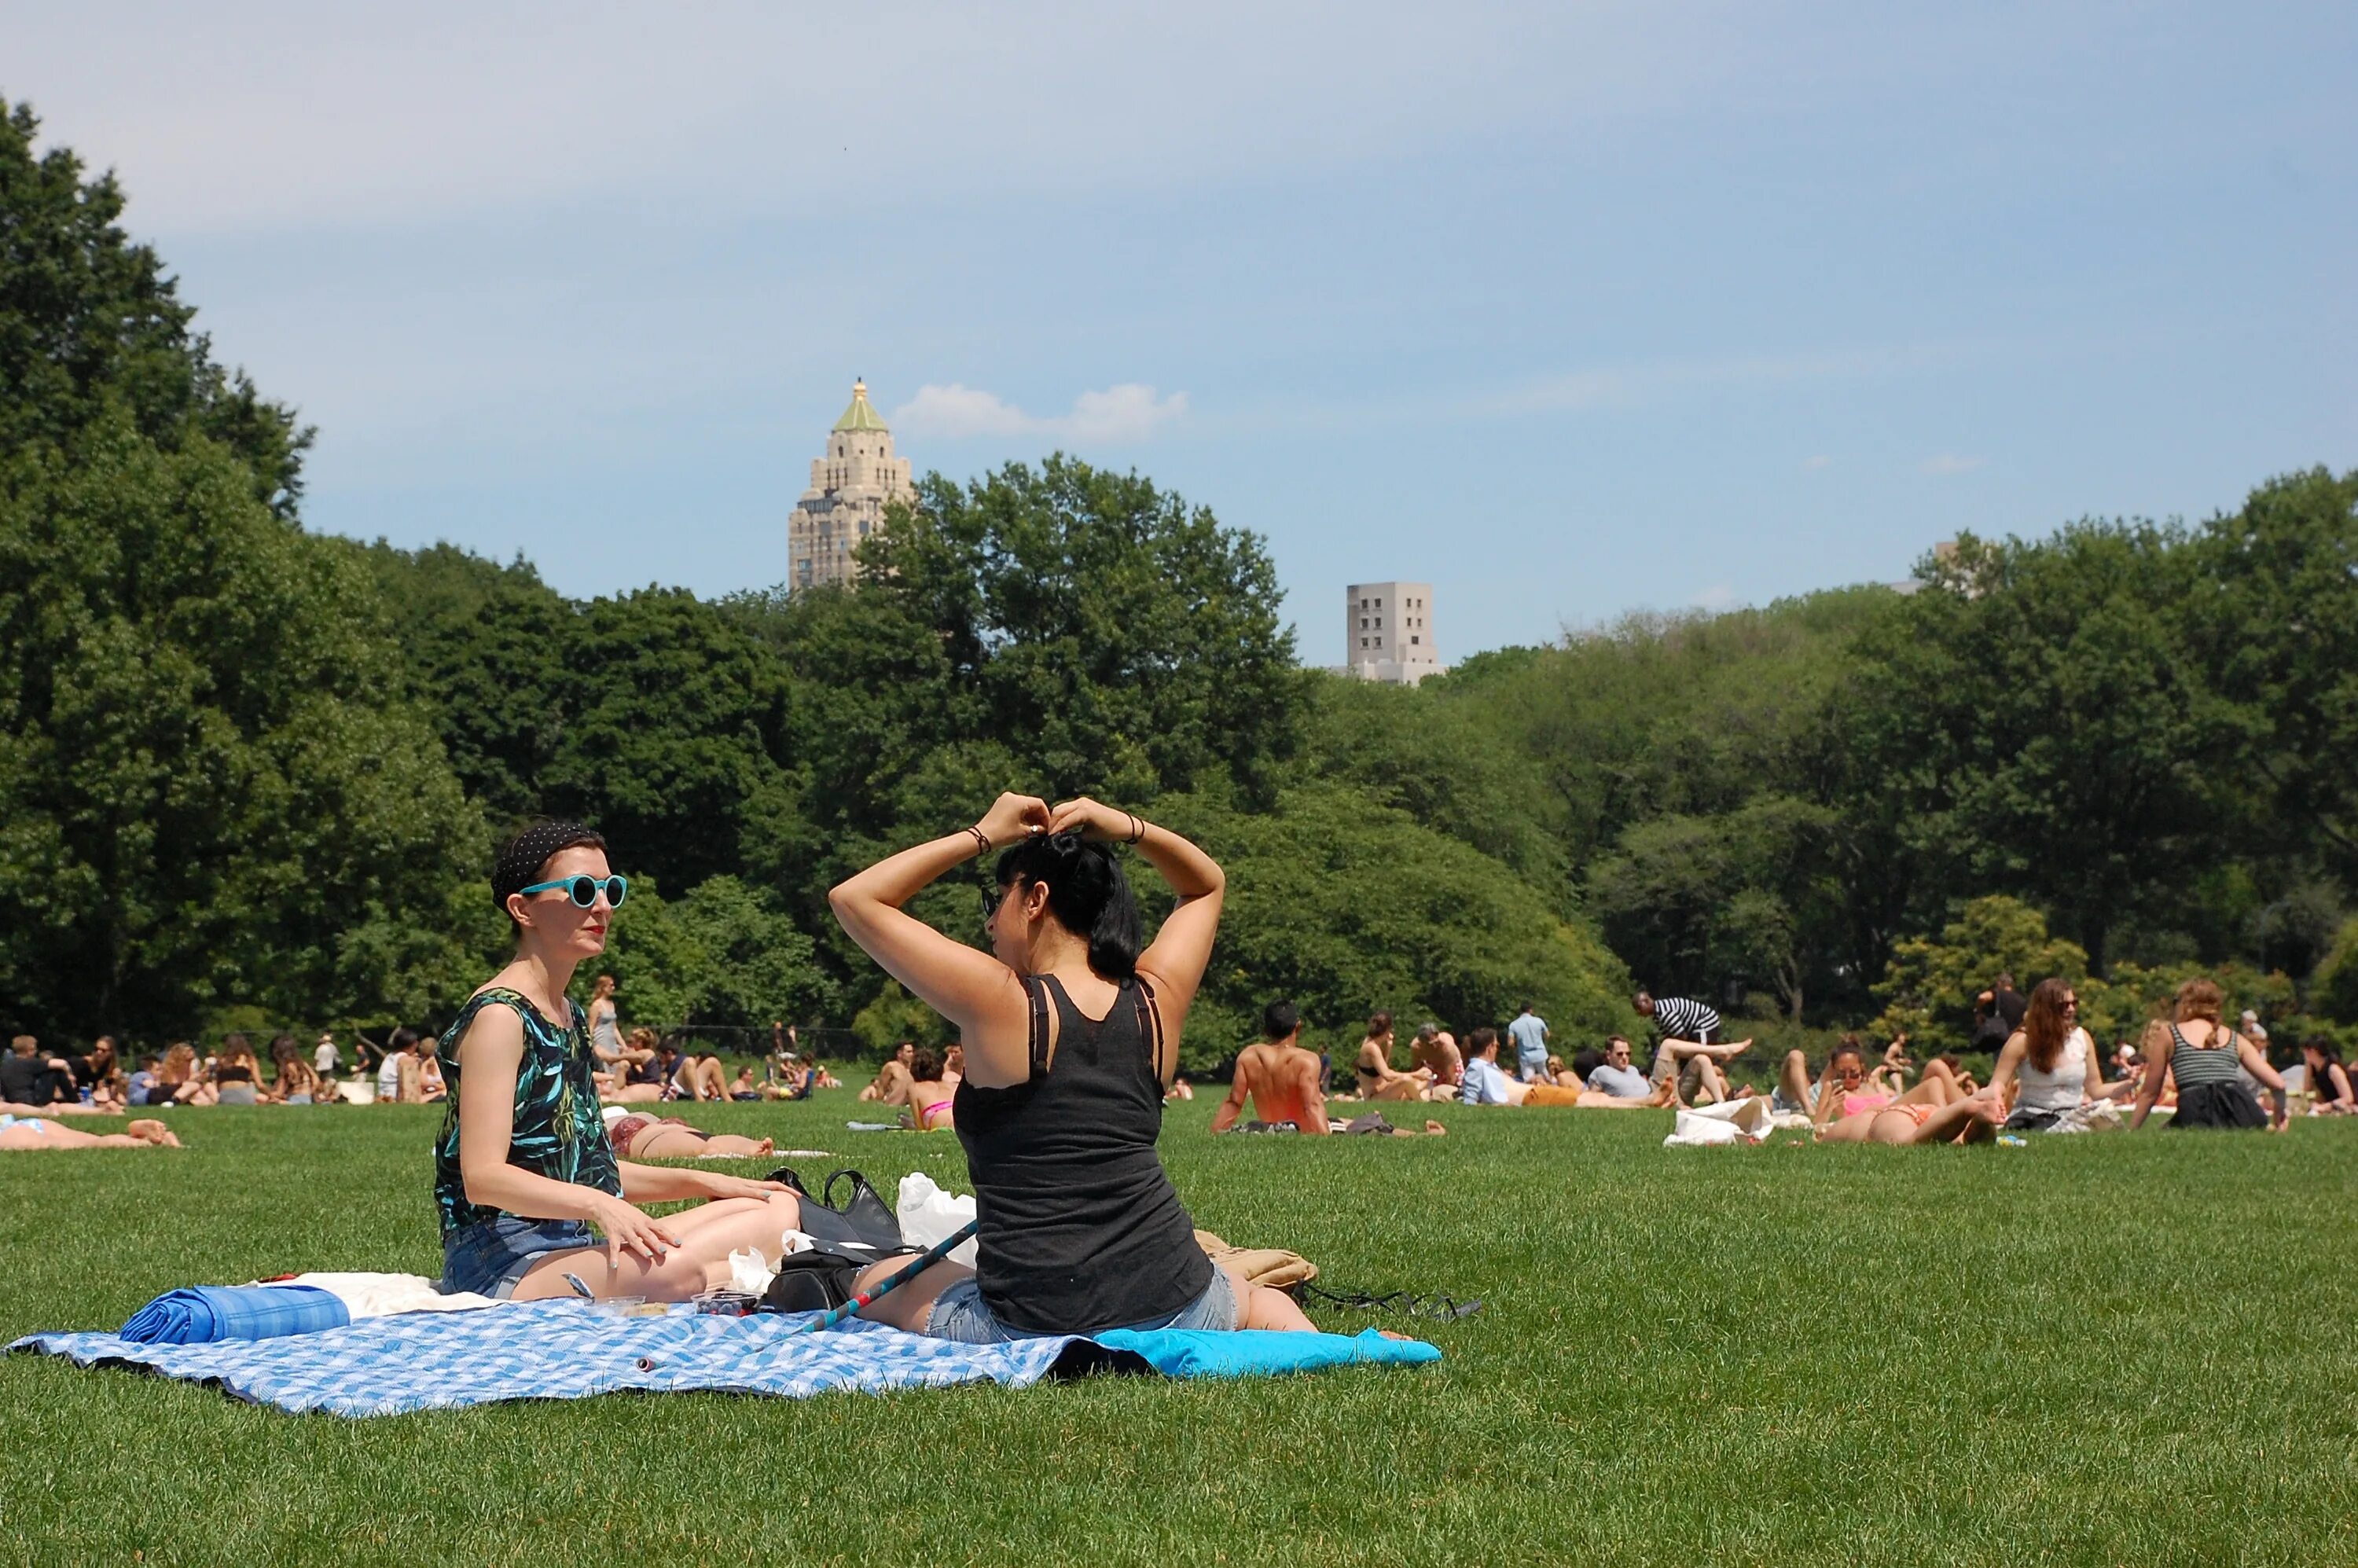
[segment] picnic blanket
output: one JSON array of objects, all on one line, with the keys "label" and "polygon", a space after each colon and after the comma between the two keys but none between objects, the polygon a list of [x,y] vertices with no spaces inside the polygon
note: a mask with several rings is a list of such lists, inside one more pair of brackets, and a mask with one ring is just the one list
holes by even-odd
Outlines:
[{"label": "picnic blanket", "polygon": [[20,1337],[7,1349],[59,1356],[85,1367],[123,1367],[216,1386],[234,1397],[291,1411],[363,1417],[525,1399],[572,1399],[619,1391],[714,1390],[804,1398],[836,1390],[870,1391],[991,1381],[1021,1389],[1048,1378],[1111,1370],[1188,1378],[1265,1375],[1357,1364],[1419,1365],[1441,1359],[1436,1346],[1365,1332],[1356,1337],[1314,1334],[1107,1331],[1093,1336],[1054,1336],[982,1347],[935,1339],[854,1318],[824,1334],[795,1335],[814,1314],[707,1315],[678,1306],[659,1316],[617,1319],[577,1300],[547,1300],[482,1311],[387,1314],[312,1333],[189,1345],[144,1344],[109,1334],[55,1334]]}]

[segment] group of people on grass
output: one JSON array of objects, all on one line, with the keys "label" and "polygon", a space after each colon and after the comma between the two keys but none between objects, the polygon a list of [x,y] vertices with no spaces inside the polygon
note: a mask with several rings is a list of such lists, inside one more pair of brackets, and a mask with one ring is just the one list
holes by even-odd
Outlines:
[{"label": "group of people on grass", "polygon": [[[913,1049],[876,1098],[899,1098],[922,1126],[946,1112],[964,1150],[977,1206],[977,1265],[936,1262],[861,1309],[866,1316],[913,1331],[976,1344],[1122,1326],[1306,1330],[1297,1304],[1207,1256],[1155,1150],[1164,1100],[1175,1086],[1179,1040],[1217,930],[1226,888],[1220,867],[1184,837],[1086,797],[1059,804],[1008,794],[971,827],[905,849],[837,885],[828,900],[847,935],[958,1031],[957,1064]],[[448,1107],[430,1152],[448,1290],[520,1299],[576,1294],[682,1301],[729,1281],[732,1251],[780,1249],[803,1219],[800,1195],[786,1184],[649,1159],[767,1153],[767,1141],[717,1139],[625,1106],[600,1108],[601,1060],[587,1010],[568,995],[577,968],[601,954],[628,883],[611,871],[603,838],[576,822],[539,822],[509,840],[492,870],[491,893],[515,933],[514,959],[469,998],[437,1044]],[[1864,1048],[1846,1041],[1812,1077],[1806,1060],[1789,1054],[1775,1092],[1829,1140],[1906,1143],[1989,1134],[2013,1116],[2023,1125],[2119,1092],[2100,1078],[2068,984],[2050,980],[2034,990],[1986,1087],[1937,1060],[1906,1086],[1904,1039],[1870,1069]],[[1509,1027],[1519,1074],[1501,1069],[1498,1032],[1476,1029],[1461,1049],[1421,1030],[1418,1066],[1389,1076],[1390,1019],[1375,1020],[1357,1078],[1379,1096],[1403,1076],[1420,1098],[1454,1070],[1459,1098],[1473,1104],[1671,1103],[1685,1090],[1723,1093],[1725,1062],[1749,1043],[1718,1044],[1716,1014],[1639,995],[1665,1037],[1641,1083],[1617,1038],[1585,1076],[1550,1065],[1546,1026],[1527,1008]],[[2172,1095],[2180,1125],[2253,1126],[2265,1119],[2236,1069],[2275,1090],[2283,1084],[2250,1041],[2220,1024],[2218,988],[2194,981],[2148,1042],[2136,1119]],[[1244,1052],[1215,1126],[1231,1126],[1249,1101],[1261,1123],[1326,1129],[1318,1056],[1301,1047],[1299,1011],[1279,1002],[1263,1018],[1267,1038]],[[934,930],[904,908],[925,888],[978,857],[995,857],[983,900],[982,949]],[[1150,946],[1118,849],[1125,845],[1156,871],[1176,900]],[[63,1135],[5,1115],[5,1147]],[[120,1142],[168,1142],[168,1130],[135,1122]],[[903,1266],[887,1260],[854,1281],[864,1292]],[[658,1218],[645,1206],[684,1200],[697,1206]]]}]

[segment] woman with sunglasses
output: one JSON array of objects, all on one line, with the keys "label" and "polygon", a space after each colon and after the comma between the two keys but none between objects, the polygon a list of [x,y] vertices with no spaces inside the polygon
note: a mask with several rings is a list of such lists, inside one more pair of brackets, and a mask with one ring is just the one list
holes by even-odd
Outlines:
[{"label": "woman with sunglasses", "polygon": [[2031,993],[2021,1029],[2011,1034],[1998,1054],[1989,1086],[2005,1104],[2010,1086],[2018,1090],[2005,1126],[2007,1130],[2050,1130],[2085,1103],[2121,1098],[2134,1091],[2130,1082],[2106,1083],[2092,1036],[2078,1023],[2078,1001],[2072,987],[2058,977],[2041,980]]},{"label": "woman with sunglasses", "polygon": [[[905,1329],[975,1344],[1117,1327],[1310,1329],[1292,1300],[1209,1262],[1154,1150],[1184,1022],[1211,953],[1226,887],[1222,871],[1202,850],[1178,835],[1086,798],[1057,805],[1008,793],[975,827],[900,852],[834,888],[829,903],[848,934],[900,982],[960,1029],[967,1074],[953,1097],[953,1118],[978,1200],[978,1268],[939,1263],[867,1309],[867,1315]],[[903,912],[915,893],[965,862],[992,853],[999,859],[982,898],[989,953],[950,939]],[[1143,953],[1137,905],[1111,844],[1132,846],[1178,894],[1177,904]]]},{"label": "woman with sunglasses", "polygon": [[[729,1252],[751,1247],[777,1250],[783,1230],[798,1227],[798,1203],[781,1184],[618,1160],[601,1118],[585,1014],[566,995],[578,965],[602,954],[611,920],[627,894],[627,879],[610,873],[603,838],[578,823],[543,822],[523,830],[501,850],[492,879],[492,897],[515,929],[515,959],[473,995],[441,1039],[449,1104],[436,1148],[436,1190],[445,1256],[443,1289],[520,1300],[588,1292],[679,1302],[730,1278]],[[639,1204],[707,1198],[704,1206],[656,1221]]]}]

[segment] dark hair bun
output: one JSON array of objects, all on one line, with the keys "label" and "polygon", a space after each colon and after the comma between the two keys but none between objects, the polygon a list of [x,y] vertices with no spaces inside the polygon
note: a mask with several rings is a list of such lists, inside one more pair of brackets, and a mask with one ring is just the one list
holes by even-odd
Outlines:
[{"label": "dark hair bun", "polygon": [[1065,832],[1029,838],[1008,849],[996,864],[996,881],[1002,889],[1018,881],[1047,885],[1049,912],[1067,930],[1087,941],[1089,967],[1099,975],[1120,979],[1133,976],[1142,943],[1141,925],[1134,896],[1120,862],[1107,847],[1087,842],[1076,833]]}]

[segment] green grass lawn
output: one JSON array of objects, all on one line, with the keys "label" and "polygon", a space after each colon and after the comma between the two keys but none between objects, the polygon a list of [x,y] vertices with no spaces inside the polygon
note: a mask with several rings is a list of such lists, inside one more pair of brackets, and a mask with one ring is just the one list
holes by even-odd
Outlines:
[{"label": "green grass lawn", "polygon": [[[1240,1243],[1292,1246],[1317,1261],[1335,1288],[1443,1290],[1489,1303],[1474,1320],[1417,1328],[1447,1352],[1441,1366],[1229,1385],[1128,1379],[783,1400],[729,1396],[624,1396],[358,1422],[281,1415],[187,1385],[20,1355],[0,1364],[0,1561],[922,1562],[2358,1563],[2358,1124],[2300,1124],[2287,1137],[2162,1132],[2036,1141],[2028,1149],[1664,1151],[1658,1114],[1449,1109],[1444,1141],[1210,1140],[1206,1098],[1168,1118],[1164,1158],[1198,1223]],[[0,1156],[0,1215],[9,1266],[0,1334],[111,1327],[161,1289],[312,1268],[438,1271],[427,1148],[439,1113],[421,1108],[178,1112],[184,1152]],[[846,1132],[849,1093],[807,1105],[700,1107],[703,1124],[834,1152],[885,1186],[913,1167],[963,1185],[954,1140]],[[1368,1318],[1325,1311],[1322,1325],[1354,1330]]]}]

